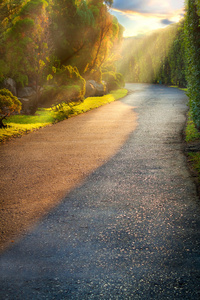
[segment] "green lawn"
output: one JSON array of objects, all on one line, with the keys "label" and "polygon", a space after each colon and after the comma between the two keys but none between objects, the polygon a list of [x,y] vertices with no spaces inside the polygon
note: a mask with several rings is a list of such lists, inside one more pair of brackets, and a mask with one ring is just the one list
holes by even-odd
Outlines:
[{"label": "green lawn", "polygon": [[39,109],[34,116],[30,115],[17,115],[9,117],[5,122],[8,127],[4,129],[0,129],[0,142],[5,141],[12,137],[19,136],[37,129],[50,125],[68,118],[88,111],[106,104],[122,98],[127,95],[128,91],[125,89],[118,89],[120,90],[113,91],[106,95],[101,97],[90,97],[85,99],[84,102],[75,106],[71,107],[67,105],[60,110],[50,109],[52,108],[44,109]]}]

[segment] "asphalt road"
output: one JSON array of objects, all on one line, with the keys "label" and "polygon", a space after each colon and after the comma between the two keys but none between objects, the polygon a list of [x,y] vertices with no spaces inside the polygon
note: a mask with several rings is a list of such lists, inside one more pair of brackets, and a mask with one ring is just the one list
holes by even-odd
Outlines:
[{"label": "asphalt road", "polygon": [[182,132],[184,126],[187,100],[182,91],[162,86],[130,84],[126,86],[133,91],[121,101],[127,105],[135,106],[134,110],[138,115],[138,125],[121,148],[115,155],[86,178],[84,182],[68,194],[59,205],[55,208],[44,218],[22,239],[4,252],[0,258],[0,299],[146,299],[200,299],[200,201],[196,194],[195,186],[188,171],[185,157],[183,153]]}]

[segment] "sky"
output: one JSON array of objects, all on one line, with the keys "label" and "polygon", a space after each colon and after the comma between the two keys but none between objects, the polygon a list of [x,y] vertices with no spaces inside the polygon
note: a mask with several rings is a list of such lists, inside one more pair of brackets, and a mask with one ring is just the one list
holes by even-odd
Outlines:
[{"label": "sky", "polygon": [[116,16],[120,24],[125,28],[124,35],[126,37],[135,36],[140,35],[159,28],[163,28],[170,24],[177,22],[183,17],[184,11],[184,0],[125,0],[114,0],[114,2],[110,12],[115,16]]}]

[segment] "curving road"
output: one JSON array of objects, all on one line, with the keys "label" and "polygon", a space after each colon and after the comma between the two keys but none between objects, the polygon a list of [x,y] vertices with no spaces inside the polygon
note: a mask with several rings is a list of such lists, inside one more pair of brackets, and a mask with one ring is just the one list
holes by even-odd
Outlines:
[{"label": "curving road", "polygon": [[[200,299],[200,203],[195,191],[195,187],[187,168],[186,160],[183,153],[182,132],[184,126],[187,107],[187,100],[182,91],[162,86],[139,84],[127,84],[130,94],[121,101],[127,106],[134,107],[134,111],[138,114],[138,125],[115,155],[88,176],[82,184],[71,191],[60,204],[30,230],[27,235],[5,251],[0,257],[0,299],[160,299]],[[124,127],[123,120],[118,126]]]}]

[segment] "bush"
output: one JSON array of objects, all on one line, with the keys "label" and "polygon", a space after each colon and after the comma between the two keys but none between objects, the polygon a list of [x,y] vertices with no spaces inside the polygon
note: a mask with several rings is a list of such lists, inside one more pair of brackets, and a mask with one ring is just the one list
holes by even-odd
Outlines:
[{"label": "bush", "polygon": [[[85,93],[85,81],[81,75],[76,67],[68,66],[62,66],[62,68],[56,70],[55,78],[55,82],[58,87],[61,87],[61,90],[65,90],[65,93],[67,89],[70,90],[69,95],[71,95],[73,98],[73,102],[75,97],[77,97],[77,101],[83,100]],[[70,88],[62,88],[68,86]],[[73,97],[73,92],[71,91],[74,91],[74,95]]]},{"label": "bush", "polygon": [[52,85],[50,85],[44,86],[43,91],[40,97],[39,102],[41,104],[49,104],[49,106],[64,102],[66,103],[83,101],[85,93],[85,81],[81,75],[80,75],[78,70],[76,67],[68,66],[63,66],[60,68],[53,68],[54,76],[51,75],[52,80],[51,78]]},{"label": "bush", "polygon": [[81,87],[78,85],[64,85],[59,87],[53,86],[48,86],[44,87],[42,94],[40,97],[39,102],[40,104],[44,104],[45,106],[49,106],[58,104],[63,102],[68,103],[75,102],[79,102],[83,100],[83,97]]},{"label": "bush", "polygon": [[72,115],[74,112],[74,107],[73,109],[74,104],[72,103],[61,102],[61,103],[56,105],[52,107],[52,112],[53,110],[56,114],[56,117],[57,121],[61,121],[67,119],[68,119],[69,115]]},{"label": "bush", "polygon": [[122,74],[120,73],[116,73],[112,71],[108,72],[106,72],[102,74],[102,80],[106,82],[108,91],[119,89],[124,87],[125,86],[125,82]]},{"label": "bush", "polygon": [[198,129],[200,129],[200,76],[199,78],[200,70],[200,59],[199,55],[200,47],[200,26],[199,28],[200,21],[200,17],[198,14],[198,8],[194,0],[188,1],[188,6],[185,25],[185,39],[186,47],[187,69],[187,83],[189,102],[191,110],[192,117],[195,124]]},{"label": "bush", "polygon": [[18,98],[14,96],[13,95],[9,90],[5,89],[1,89],[0,92],[0,128],[4,128],[7,126],[3,124],[3,120],[5,119],[15,112],[20,112],[22,105]]}]

